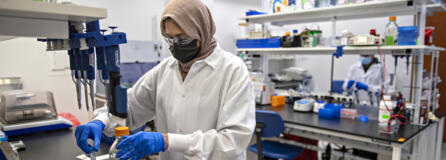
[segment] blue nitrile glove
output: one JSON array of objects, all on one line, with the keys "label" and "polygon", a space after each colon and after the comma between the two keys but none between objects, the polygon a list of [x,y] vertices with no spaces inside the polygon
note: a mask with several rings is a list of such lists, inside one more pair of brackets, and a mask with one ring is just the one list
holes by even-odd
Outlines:
[{"label": "blue nitrile glove", "polygon": [[[81,149],[81,150],[87,154],[89,154],[93,151],[98,151],[99,149],[101,137],[102,132],[105,127],[105,126],[102,122],[94,120],[87,123],[87,124],[76,127],[75,131],[75,135],[77,144]],[[88,138],[93,139],[94,143],[93,147],[87,143]]]},{"label": "blue nitrile glove", "polygon": [[347,83],[347,89],[352,89],[350,88],[354,85],[355,81],[353,80],[349,80]]},{"label": "blue nitrile glove", "polygon": [[140,131],[142,132],[139,132],[134,135],[128,136],[124,136],[122,141],[116,146],[119,151],[116,155],[120,160],[124,160],[129,159],[134,160],[138,160],[149,154],[155,154],[165,150],[165,142],[164,138],[162,134],[158,132],[146,132]]},{"label": "blue nitrile glove", "polygon": [[367,87],[369,86],[364,83],[360,82],[356,82],[356,88],[362,90],[360,89],[367,91],[369,87]]}]

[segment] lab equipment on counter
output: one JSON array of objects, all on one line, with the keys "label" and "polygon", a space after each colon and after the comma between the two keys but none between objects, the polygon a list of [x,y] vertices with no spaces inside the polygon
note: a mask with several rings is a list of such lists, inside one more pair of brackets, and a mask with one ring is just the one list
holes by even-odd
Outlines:
[{"label": "lab equipment on counter", "polygon": [[19,77],[0,77],[0,94],[5,91],[13,90],[17,90],[22,89],[22,85],[21,78]]},{"label": "lab equipment on counter", "polygon": [[273,107],[277,107],[284,106],[286,101],[286,96],[273,95],[275,96],[271,96],[271,106]]},{"label": "lab equipment on counter", "polygon": [[355,119],[357,115],[357,111],[356,109],[352,109],[342,108],[341,111],[341,118],[354,119]]},{"label": "lab equipment on counter", "polygon": [[99,21],[92,21],[87,23],[77,22],[68,22],[69,39],[37,39],[40,41],[47,42],[47,51],[62,50],[68,50],[69,59],[73,82],[75,83],[78,103],[79,108],[81,108],[81,89],[84,85],[86,109],[89,110],[89,95],[90,97],[93,110],[95,109],[94,91],[96,71],[97,68],[100,81],[106,87],[106,95],[108,111],[113,115],[122,118],[126,118],[127,114],[127,95],[126,88],[120,85],[120,80],[121,76],[120,71],[120,54],[119,45],[122,44],[127,43],[126,34],[122,32],[115,32],[117,26],[109,26],[113,33],[106,35],[105,33],[107,30],[100,28]]},{"label": "lab equipment on counter", "polygon": [[271,97],[273,92],[274,86],[274,84],[270,82],[253,82],[253,84],[255,95],[255,100],[257,104],[263,105],[270,104],[271,102]]},{"label": "lab equipment on counter", "polygon": [[344,106],[345,105],[332,103],[329,103],[325,104],[324,108],[319,109],[318,113],[318,117],[320,118],[327,119],[338,119],[340,118],[341,110],[342,108],[343,110]]},{"label": "lab equipment on counter", "polygon": [[372,35],[366,34],[362,34],[360,35],[354,36],[349,39],[349,45],[354,46],[367,46],[376,45],[380,42],[379,37]]},{"label": "lab equipment on counter", "polygon": [[396,23],[396,17],[394,16],[390,16],[389,18],[389,22],[386,26],[384,35],[385,39],[385,45],[390,46],[396,45],[398,41],[398,25]]},{"label": "lab equipment on counter", "polygon": [[8,142],[8,138],[6,134],[4,132],[0,131],[0,159],[3,160],[19,160],[21,159],[17,151],[17,147],[16,149],[11,142]]},{"label": "lab equipment on counter", "polygon": [[68,128],[72,127],[72,122],[64,118],[57,115],[56,107],[54,102],[53,93],[46,91],[33,91],[13,90],[3,92],[1,96],[0,113],[0,117],[1,125],[5,134],[9,136],[20,135],[31,133]]},{"label": "lab equipment on counter", "polygon": [[398,27],[398,45],[415,45],[417,44],[418,32],[418,26],[400,26],[402,27]]},{"label": "lab equipment on counter", "polygon": [[294,104],[293,109],[296,111],[305,112],[309,112],[313,111],[313,107],[314,101],[313,99],[303,99],[301,100],[295,101]]},{"label": "lab equipment on counter", "polygon": [[314,113],[318,113],[319,109],[324,108],[325,102],[324,100],[319,100],[315,102],[313,107],[313,111]]},{"label": "lab equipment on counter", "polygon": [[116,139],[115,140],[110,148],[109,153],[109,159],[112,160],[118,160],[118,158],[116,158],[116,154],[118,151],[118,149],[116,148],[120,141],[121,142],[123,140],[123,136],[128,135],[129,135],[129,128],[127,127],[116,127],[115,130],[115,135]]},{"label": "lab equipment on counter", "polygon": [[385,95],[381,101],[379,107],[379,113],[378,120],[380,125],[387,125],[392,116],[393,110],[396,106],[396,102],[392,100],[390,95]]},{"label": "lab equipment on counter", "polygon": [[293,80],[302,80],[306,78],[307,76],[308,78],[308,73],[307,69],[299,67],[290,67],[288,68],[287,68],[283,70],[286,74],[287,75]]},{"label": "lab equipment on counter", "polygon": [[236,44],[237,48],[280,48],[281,42],[281,38],[268,38],[264,39],[243,39],[237,40]]}]

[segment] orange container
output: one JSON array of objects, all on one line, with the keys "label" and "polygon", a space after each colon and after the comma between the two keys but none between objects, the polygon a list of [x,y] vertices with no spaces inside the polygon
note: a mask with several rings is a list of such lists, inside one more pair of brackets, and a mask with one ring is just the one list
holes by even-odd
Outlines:
[{"label": "orange container", "polygon": [[272,96],[271,99],[271,106],[274,107],[284,106],[286,101],[286,97],[284,96]]}]

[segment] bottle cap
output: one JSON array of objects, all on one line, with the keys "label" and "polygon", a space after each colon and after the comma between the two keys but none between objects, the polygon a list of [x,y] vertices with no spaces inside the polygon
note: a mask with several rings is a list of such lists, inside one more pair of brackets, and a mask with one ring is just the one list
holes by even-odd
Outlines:
[{"label": "bottle cap", "polygon": [[376,35],[376,30],[374,29],[370,29],[370,35]]},{"label": "bottle cap", "polygon": [[293,33],[298,33],[298,31],[299,30],[295,29],[294,28]]},{"label": "bottle cap", "polygon": [[120,136],[129,135],[129,128],[127,127],[116,127],[115,130],[115,136]]},{"label": "bottle cap", "polygon": [[286,36],[290,36],[290,32],[286,32],[285,35]]},{"label": "bottle cap", "polygon": [[390,16],[389,19],[391,21],[396,21],[396,16]]}]

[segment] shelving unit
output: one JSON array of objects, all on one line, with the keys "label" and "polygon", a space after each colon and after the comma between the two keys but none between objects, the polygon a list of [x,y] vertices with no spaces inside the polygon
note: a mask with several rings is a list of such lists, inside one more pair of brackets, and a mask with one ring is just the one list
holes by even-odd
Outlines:
[{"label": "shelving unit", "polygon": [[[240,18],[245,20],[250,23],[261,23],[270,22],[274,25],[281,25],[312,22],[330,21],[334,18],[337,20],[346,20],[367,18],[380,17],[385,17],[391,15],[399,16],[400,15],[414,15],[420,9],[413,5],[414,1],[410,0],[386,0],[384,1],[376,1],[359,4],[349,5],[345,5],[335,6],[323,8],[318,8],[303,10],[287,13],[279,13],[247,16]],[[441,4],[435,4],[431,2],[426,6],[428,11],[446,11],[445,5]]]},{"label": "shelving unit", "polygon": [[[424,36],[426,25],[426,16],[435,12],[439,12],[446,11],[445,5],[441,3],[436,3],[435,0],[380,0],[359,4],[334,6],[323,8],[317,8],[286,13],[279,13],[258,15],[241,17],[241,19],[249,23],[260,23],[265,25],[263,26],[276,25],[280,26],[283,25],[327,21],[332,23],[332,37],[336,37],[336,25],[337,21],[344,20],[360,19],[380,17],[408,15],[413,15],[415,18],[415,23],[419,29],[418,44],[424,44]],[[410,102],[415,106],[413,124],[425,125],[420,121],[423,71],[424,55],[432,55],[431,60],[432,64],[429,76],[431,80],[435,77],[438,77],[438,63],[440,52],[446,49],[436,46],[415,45],[411,46],[380,46],[384,54],[399,55],[411,55],[413,61],[411,83],[412,88],[410,93],[412,98]],[[262,56],[262,67],[263,73],[268,73],[268,55],[331,55],[336,51],[336,47],[316,47],[314,48],[238,48],[236,52],[260,55]],[[438,159],[441,146],[441,140],[431,141],[432,137],[425,136],[424,139],[415,141],[412,145],[413,152],[422,151],[421,153],[416,154],[425,159]],[[349,46],[343,48],[344,54],[351,54],[378,53],[378,46],[353,47]],[[393,159],[401,159],[401,146],[393,146]],[[433,106],[434,110],[438,107],[437,96],[429,97],[428,106]],[[435,143],[433,154],[427,154],[428,148],[434,146],[430,143]],[[429,90],[432,95],[436,95],[439,91],[431,87]],[[429,86],[437,86],[438,82],[437,79],[430,82]],[[442,135],[442,127],[438,127],[437,135]],[[263,9],[268,10],[266,1],[264,1]],[[423,147],[421,141],[428,141]],[[264,74],[266,80],[268,74]]]},{"label": "shelving unit", "polygon": [[[337,48],[331,47],[316,47],[314,48],[241,48],[237,49],[237,52],[254,52],[257,54],[304,54],[302,55],[311,54],[331,54],[335,52]],[[429,54],[436,51],[444,51],[444,48],[432,46],[427,46],[415,45],[413,46],[381,46],[381,50],[382,50],[384,54],[407,54],[418,53],[420,49],[426,50]],[[358,54],[356,55],[367,53],[377,53],[379,47],[375,46],[369,46],[365,47],[344,47],[343,49],[345,54]]]},{"label": "shelving unit", "polygon": [[26,0],[1,0],[0,3],[0,27],[0,41],[10,39],[17,36],[32,37],[57,38],[60,39],[68,38],[68,21],[73,22],[88,22],[106,18],[107,16],[107,10],[103,8],[88,7],[71,4],[65,4],[41,2]]}]

